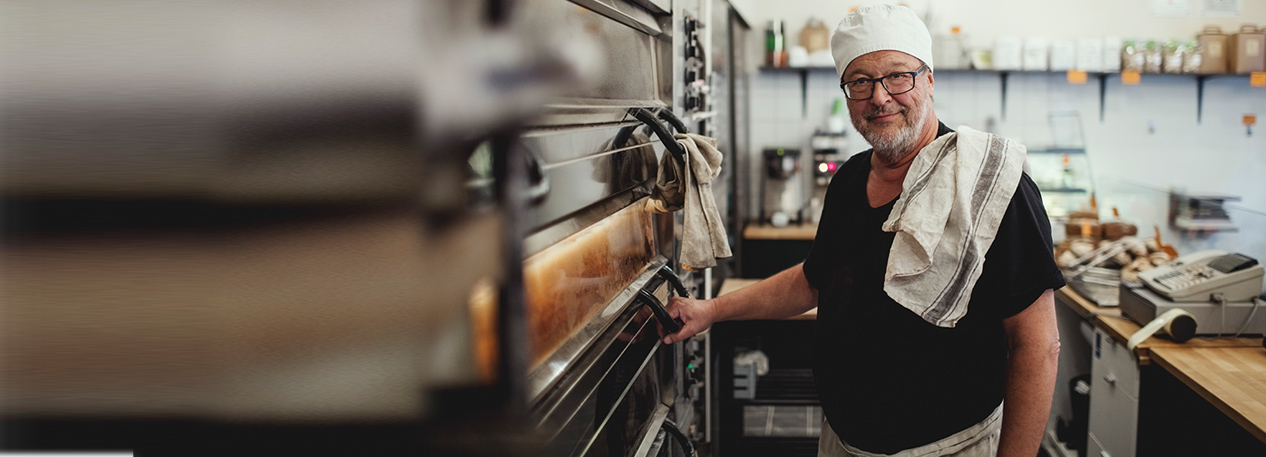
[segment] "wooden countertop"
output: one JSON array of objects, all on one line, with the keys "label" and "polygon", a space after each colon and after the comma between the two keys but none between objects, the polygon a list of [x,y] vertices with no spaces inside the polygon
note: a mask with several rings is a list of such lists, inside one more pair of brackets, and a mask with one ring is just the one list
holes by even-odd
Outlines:
[{"label": "wooden countertop", "polygon": [[[1081,296],[1070,287],[1064,287],[1055,292],[1057,299],[1067,305],[1075,312],[1093,323],[1123,345],[1128,341],[1129,337],[1139,330],[1141,326],[1130,319],[1121,315],[1120,309],[1115,307],[1099,307]],[[1262,338],[1217,338],[1210,336],[1198,336],[1184,343],[1177,343],[1165,335],[1159,333],[1140,343],[1134,351],[1140,365],[1151,364],[1151,353],[1153,349],[1170,347],[1179,348],[1216,348],[1245,347],[1262,349]]]},{"label": "wooden countertop", "polygon": [[[730,278],[725,280],[717,296],[724,295],[759,282],[757,279],[748,279]],[[817,310],[816,307],[799,315],[788,318],[786,320],[816,320]]]},{"label": "wooden countertop", "polygon": [[[1176,343],[1167,336],[1157,334],[1142,342],[1135,350],[1140,366],[1154,362],[1165,369],[1259,439],[1266,443],[1266,350],[1262,346],[1262,338],[1217,338],[1206,336],[1196,337],[1184,343]],[[1140,326],[1129,319],[1120,317],[1120,309],[1097,307],[1066,286],[1056,292],[1057,298],[1083,317],[1088,319],[1123,344]]]},{"label": "wooden countertop", "polygon": [[1151,348],[1151,356],[1155,361],[1260,440],[1266,443],[1266,351],[1259,345],[1255,347],[1236,347],[1208,348],[1169,346]]},{"label": "wooden countertop", "polygon": [[777,227],[767,224],[757,224],[753,223],[746,226],[743,232],[743,239],[764,240],[788,240],[811,241],[815,238],[818,226],[815,224],[796,225],[794,224],[783,227]]}]

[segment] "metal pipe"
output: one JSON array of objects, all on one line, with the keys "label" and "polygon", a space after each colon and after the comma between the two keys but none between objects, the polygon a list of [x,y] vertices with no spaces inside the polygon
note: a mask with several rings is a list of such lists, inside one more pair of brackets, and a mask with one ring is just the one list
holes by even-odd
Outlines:
[{"label": "metal pipe", "polygon": [[527,234],[525,201],[528,187],[527,168],[528,162],[520,155],[524,152],[514,146],[517,135],[507,132],[496,135],[491,142],[493,154],[493,168],[497,184],[496,193],[505,219],[501,240],[504,268],[499,293],[497,321],[498,329],[498,368],[497,391],[503,395],[504,411],[511,416],[525,414],[527,405],[526,384],[528,359],[527,348],[523,342],[527,341],[526,306],[522,273],[522,241]]}]

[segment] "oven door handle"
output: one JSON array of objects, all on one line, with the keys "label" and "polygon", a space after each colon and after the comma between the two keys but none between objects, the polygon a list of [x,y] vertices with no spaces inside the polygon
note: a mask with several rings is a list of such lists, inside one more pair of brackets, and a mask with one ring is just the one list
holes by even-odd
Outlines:
[{"label": "oven door handle", "polygon": [[529,186],[526,190],[526,194],[529,204],[535,205],[541,203],[548,195],[551,187],[549,179],[545,169],[544,161],[539,154],[533,152],[529,152],[523,155],[529,166],[527,172],[529,180]]},{"label": "oven door handle", "polygon": [[689,133],[688,129],[682,121],[674,114],[670,108],[663,108],[658,111],[657,116],[672,126],[678,133],[683,134]]},{"label": "oven door handle", "polygon": [[692,442],[684,432],[668,417],[670,410],[668,406],[661,403],[656,408],[649,419],[645,434],[641,437],[641,445],[629,455],[637,457],[649,457],[661,455],[668,440],[663,437],[667,436],[677,442],[687,456],[695,457],[695,449]]},{"label": "oven door handle", "polygon": [[667,281],[679,296],[685,298],[689,298],[690,296],[689,292],[680,278],[669,265],[663,265],[657,272],[656,274]]},{"label": "oven door handle", "polygon": [[665,418],[660,427],[677,441],[687,456],[695,456],[695,450],[691,441],[679,427],[670,419]]},{"label": "oven door handle", "polygon": [[660,140],[668,152],[672,153],[677,161],[684,170],[687,151],[676,141],[673,135],[657,118],[655,114],[643,108],[632,108],[628,111],[631,115],[646,125]]},{"label": "oven door handle", "polygon": [[612,140],[611,149],[616,149],[625,147],[628,141],[636,129],[638,125],[630,125],[632,126],[627,126],[620,129]]},{"label": "oven door handle", "polygon": [[[666,333],[671,334],[679,332],[685,323],[680,319],[671,317],[663,303],[646,289],[655,290],[661,282],[652,287],[639,290],[638,299],[651,308],[657,319]],[[669,297],[673,292],[682,297],[689,298],[690,294],[682,281],[668,265],[664,265],[656,271],[656,275],[665,282],[669,282],[670,288]]]},{"label": "oven door handle", "polygon": [[671,334],[679,332],[685,323],[679,318],[673,319],[664,306],[663,303],[650,292],[645,289],[638,290],[638,299],[651,308],[656,318],[667,334]]}]

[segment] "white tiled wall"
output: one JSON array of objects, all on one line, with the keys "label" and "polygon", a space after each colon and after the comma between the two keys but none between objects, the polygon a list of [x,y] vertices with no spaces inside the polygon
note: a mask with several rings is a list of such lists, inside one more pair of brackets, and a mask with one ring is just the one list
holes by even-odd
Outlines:
[{"label": "white tiled wall", "polygon": [[[1197,124],[1197,81],[1189,75],[1144,75],[1141,85],[1124,87],[1115,75],[1107,77],[1102,122],[1100,118],[1100,82],[1092,76],[1086,85],[1069,85],[1062,73],[1010,73],[1007,79],[1005,119],[1002,107],[1002,87],[997,72],[943,72],[935,75],[934,101],[938,117],[949,126],[966,125],[975,129],[992,131],[1034,147],[1051,144],[1050,112],[1078,112],[1102,217],[1110,217],[1110,207],[1118,206],[1124,219],[1136,223],[1148,234],[1155,223],[1182,252],[1211,247],[1239,251],[1266,260],[1266,121],[1250,135],[1241,120],[1244,113],[1266,118],[1266,88],[1250,88],[1247,77],[1213,77],[1205,80],[1201,123]],[[763,147],[797,147],[807,150],[809,138],[815,128],[824,128],[834,99],[842,96],[832,70],[809,71],[806,86],[807,95],[802,103],[800,73],[759,71],[751,77],[751,153],[756,164]],[[1241,231],[1209,235],[1179,233],[1166,228],[1167,189],[1241,196],[1230,212]],[[849,124],[850,152],[859,152],[869,147]],[[754,167],[749,183],[760,186],[758,167]],[[755,210],[755,199],[748,203]]]}]

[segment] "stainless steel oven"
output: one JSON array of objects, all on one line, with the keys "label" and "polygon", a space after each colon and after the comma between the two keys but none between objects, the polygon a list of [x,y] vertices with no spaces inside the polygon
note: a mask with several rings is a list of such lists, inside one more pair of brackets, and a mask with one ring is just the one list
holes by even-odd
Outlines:
[{"label": "stainless steel oven", "polygon": [[[8,131],[4,206],[23,222],[6,224],[6,291],[5,372],[0,450],[171,450],[174,455],[278,454],[535,455],[538,436],[552,455],[632,456],[688,454],[696,414],[687,346],[661,344],[655,305],[694,281],[675,286],[682,217],[645,211],[659,163],[674,156],[671,133],[684,131],[685,95],[700,103],[698,92],[682,91],[683,0],[535,0],[414,2],[395,0],[365,5],[263,1],[209,8],[172,3],[143,13],[174,19],[153,31],[128,21],[97,21],[111,38],[189,28],[188,41],[136,40],[136,62],[187,61],[185,44],[214,44],[216,73],[198,65],[139,75],[155,65],[119,65],[102,74],[63,64],[44,72],[18,71],[0,109],[17,122]],[[489,288],[498,299],[522,297],[521,330],[473,339],[467,304]],[[464,181],[466,169],[500,169],[528,167],[535,204],[507,198],[495,172]],[[605,69],[604,76],[549,101],[536,119],[523,122],[561,75],[589,63]],[[596,51],[590,61],[560,66],[568,49],[530,44],[551,32],[572,35]],[[19,56],[26,63],[51,61],[82,35],[49,33]],[[498,365],[496,352],[497,344],[522,348],[524,366]],[[491,137],[496,152],[466,159],[472,144]],[[74,11],[54,4],[40,14],[65,24]],[[14,33],[61,30],[31,20]],[[520,418],[530,433],[519,434],[500,417]],[[204,24],[234,24],[206,40]],[[125,8],[122,17],[147,26],[146,17]],[[89,61],[127,57],[113,48]],[[465,436],[487,437],[488,446],[470,446]],[[501,453],[529,434],[532,443]],[[128,103],[96,95],[121,93]],[[489,388],[488,379],[515,380]]]},{"label": "stainless steel oven", "polygon": [[684,27],[663,1],[572,2],[586,8],[551,0],[527,2],[556,18],[560,28],[573,27],[596,38],[605,55],[608,71],[603,82],[547,104],[543,114],[518,133],[516,154],[530,158],[534,174],[549,191],[536,206],[524,210],[528,233],[524,240],[523,280],[526,303],[528,369],[526,391],[531,426],[547,443],[550,456],[692,456],[695,443],[690,431],[701,431],[702,400],[700,389],[693,389],[687,344],[663,345],[658,328],[676,325],[662,309],[669,295],[691,293],[692,276],[680,279],[681,214],[652,212],[648,205],[662,161],[681,160],[684,153],[671,136],[687,129],[674,110],[674,44],[684,37],[674,29]]},{"label": "stainless steel oven", "polygon": [[[671,130],[667,108],[651,106],[604,107],[597,112],[620,116],[613,122],[540,127],[524,131],[516,147],[533,156],[550,191],[540,205],[528,211],[527,219],[535,227],[524,243],[523,283],[526,297],[527,351],[530,362],[526,387],[531,420],[555,456],[614,456],[692,455],[693,441],[678,427],[677,422],[698,420],[693,413],[682,414],[681,405],[690,405],[684,344],[663,345],[657,328],[677,325],[662,308],[670,295],[691,293],[677,274],[681,216],[673,213],[654,213],[647,204],[661,160],[677,160],[676,143],[664,144]],[[656,141],[630,132],[648,126]]]}]

